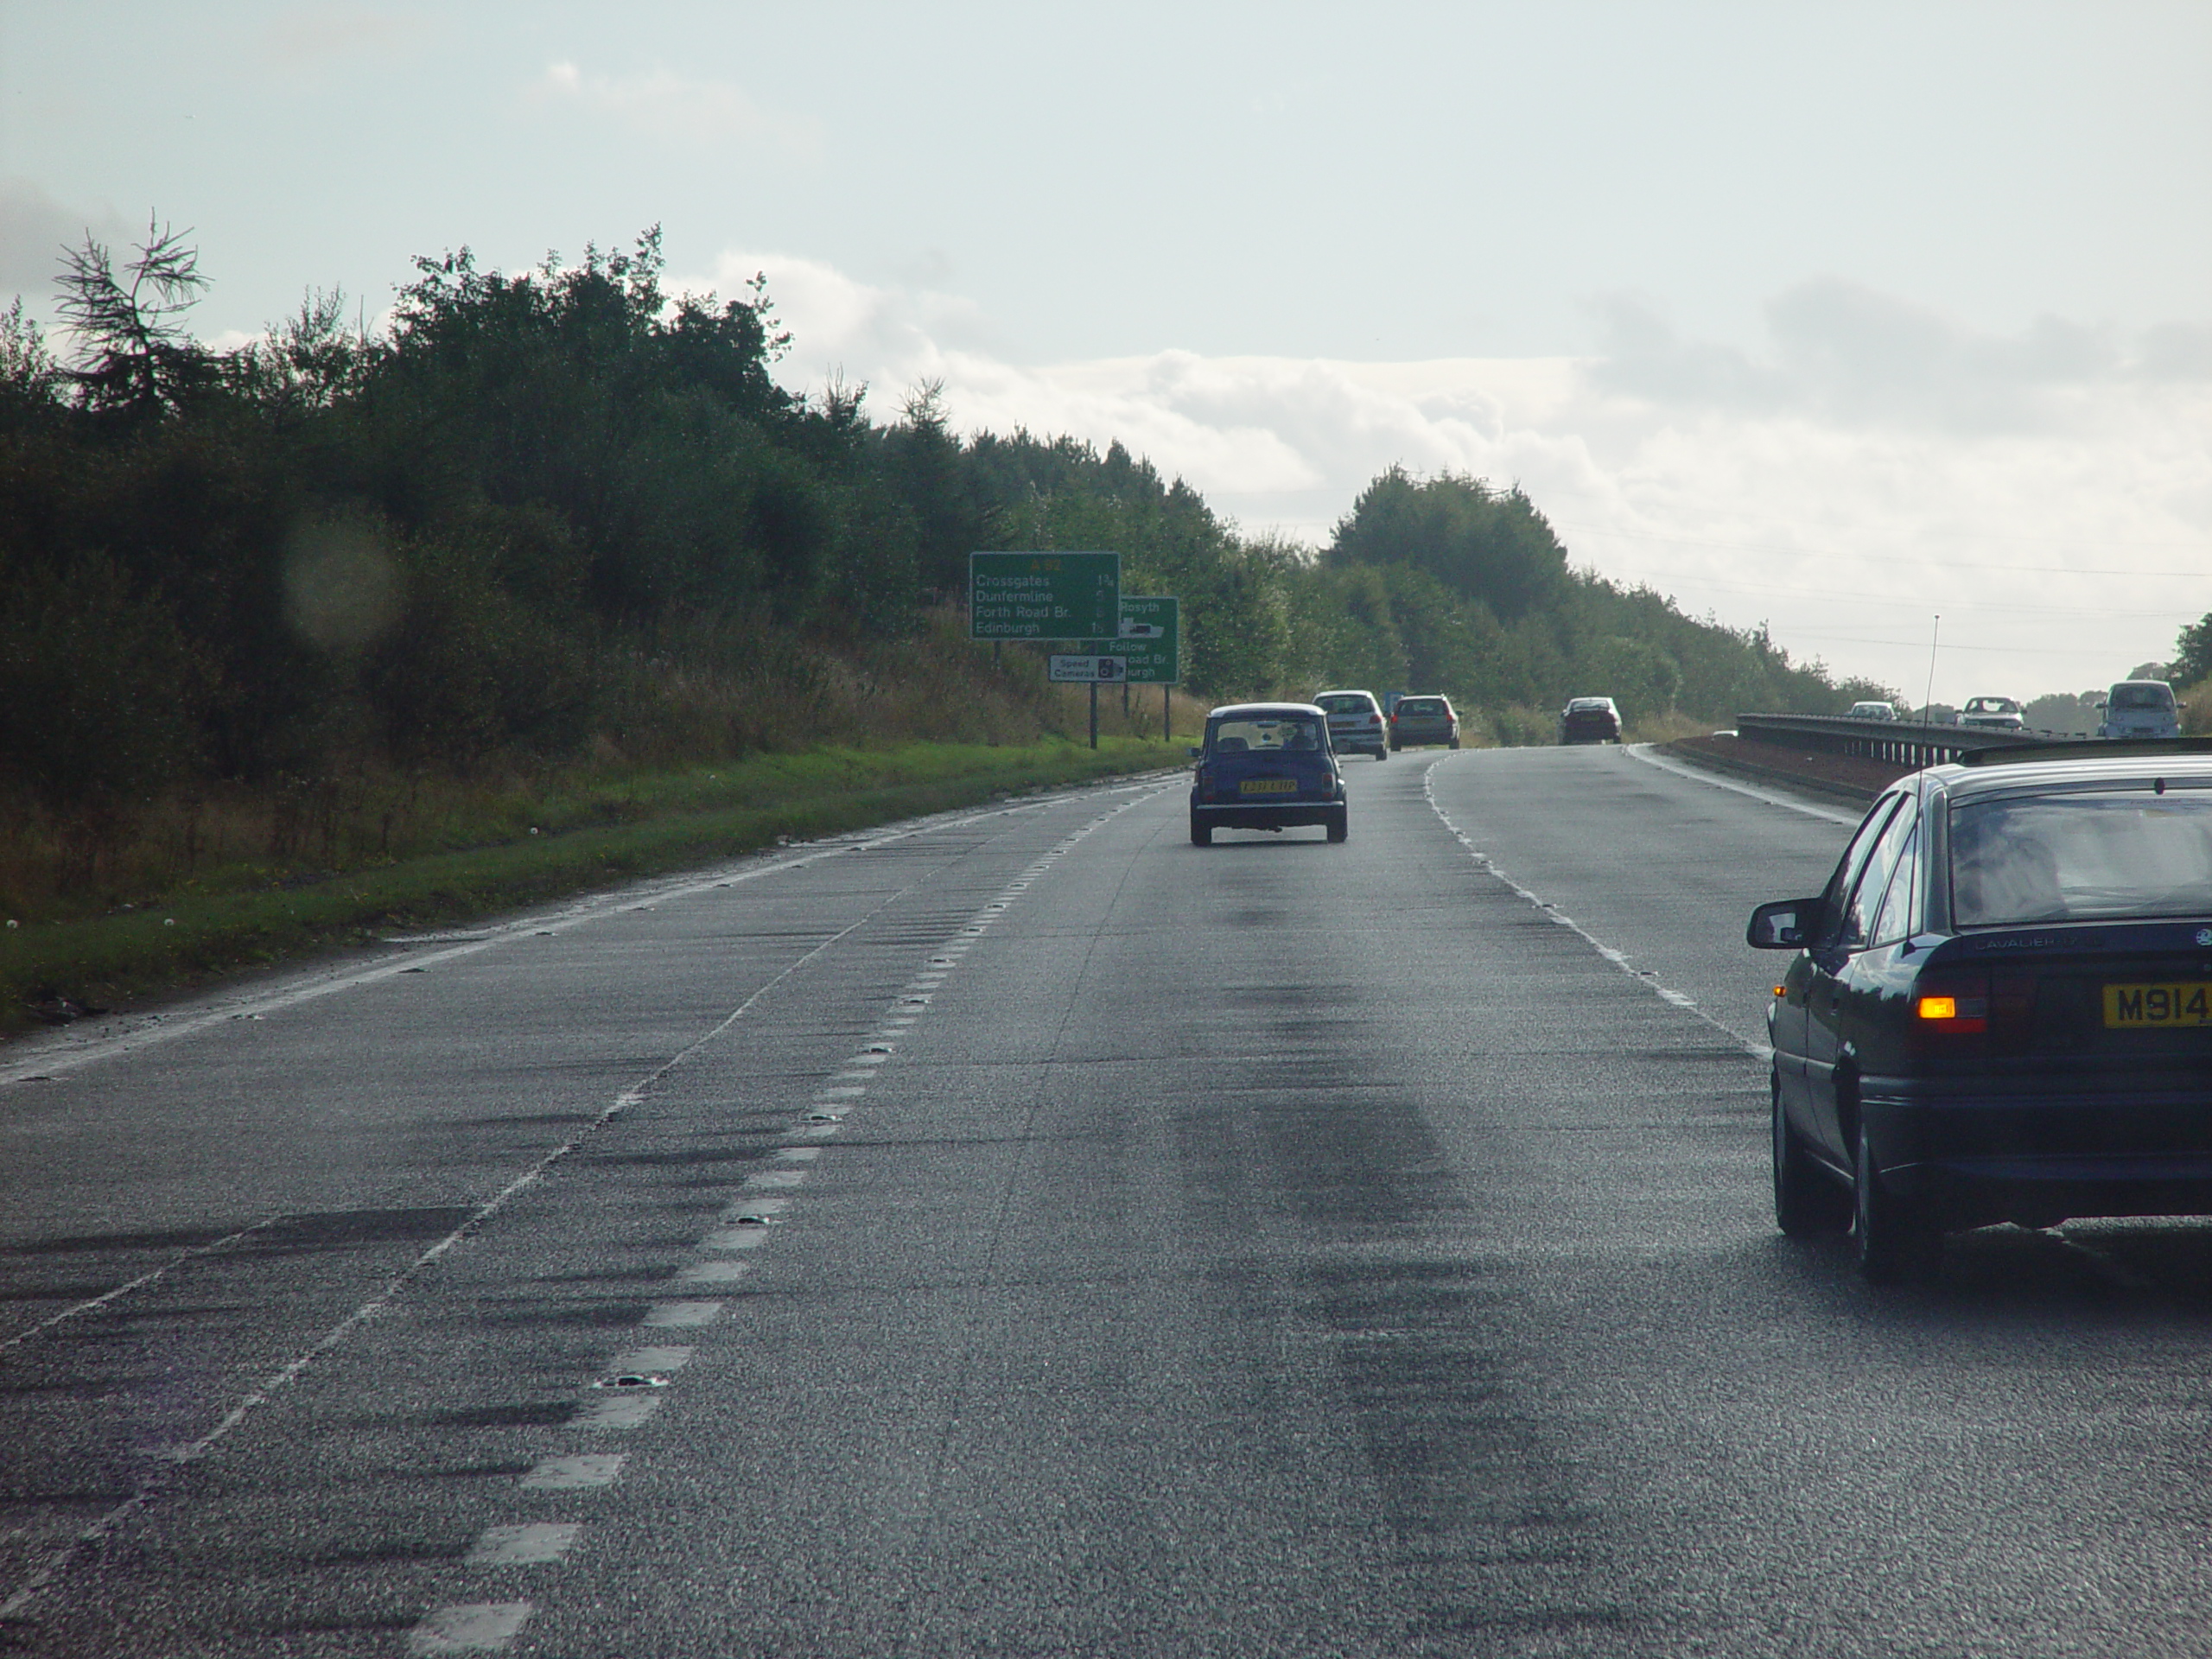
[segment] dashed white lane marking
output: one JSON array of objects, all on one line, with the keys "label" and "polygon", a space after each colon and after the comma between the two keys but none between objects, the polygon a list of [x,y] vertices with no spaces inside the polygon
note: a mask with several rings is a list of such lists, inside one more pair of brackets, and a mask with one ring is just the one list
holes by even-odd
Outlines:
[{"label": "dashed white lane marking", "polygon": [[764,1227],[729,1227],[718,1229],[703,1237],[698,1248],[709,1251],[730,1252],[756,1249],[766,1239],[769,1230]]},{"label": "dashed white lane marking", "polygon": [[728,1284],[745,1277],[750,1270],[748,1262],[729,1260],[710,1260],[690,1264],[679,1269],[673,1277],[673,1282],[688,1285]]},{"label": "dashed white lane marking", "polygon": [[492,1527],[484,1533],[465,1559],[468,1566],[527,1565],[556,1561],[563,1558],[582,1533],[582,1525],[575,1523],[529,1523]]},{"label": "dashed white lane marking", "polygon": [[649,1307],[640,1324],[646,1328],[689,1328],[713,1324],[720,1316],[726,1304],[715,1300],[690,1300],[657,1303]]},{"label": "dashed white lane marking", "polygon": [[416,1625],[410,1634],[408,1652],[414,1656],[500,1651],[510,1646],[530,1618],[531,1603],[519,1601],[456,1605],[436,1610]]},{"label": "dashed white lane marking", "polygon": [[690,1346],[651,1346],[625,1351],[616,1356],[610,1364],[610,1371],[616,1374],[673,1372],[684,1367],[695,1355],[696,1349]]},{"label": "dashed white lane marking", "polygon": [[1771,1058],[1773,1052],[1766,1046],[1750,1041],[1699,1006],[1688,995],[1661,983],[1655,976],[1632,967],[1626,954],[1597,938],[1556,906],[1516,882],[1495,863],[1452,818],[1437,799],[1433,789],[1434,772],[1441,760],[1432,761],[1423,772],[1423,794],[1434,814],[1471,855],[1478,867],[1523,899],[1546,914],[1554,924],[1567,928],[1590,945],[1598,956],[1668,1002],[1694,1014],[1762,1063]]},{"label": "dashed white lane marking", "polygon": [[[744,1179],[743,1192],[697,1246],[705,1258],[686,1264],[674,1274],[677,1284],[731,1283],[748,1272],[750,1262],[730,1258],[758,1249],[782,1221],[791,1199],[774,1195],[802,1185],[822,1153],[820,1147],[784,1145]],[[667,1376],[690,1363],[696,1351],[688,1346],[644,1346],[615,1357],[607,1393],[582,1403],[569,1426],[582,1431],[624,1430],[644,1425],[663,1404]],[[410,1637],[417,1654],[497,1650],[512,1641],[531,1611],[528,1603],[482,1603],[444,1607],[424,1619]],[[829,1135],[897,1052],[891,1036],[915,1022],[911,1014],[887,1015],[880,1028],[887,1039],[874,1041],[846,1060],[834,1084],[818,1090],[814,1099],[839,1109],[811,1114],[817,1126],[794,1134]],[[494,1567],[556,1560],[574,1543],[578,1526],[526,1524],[491,1529],[468,1557],[471,1565]],[[524,1490],[558,1491],[605,1486],[614,1479],[625,1461],[620,1454],[582,1454],[550,1459],[537,1465],[520,1481]],[[714,1301],[667,1301],[649,1307],[642,1325],[659,1328],[704,1325],[720,1315],[724,1304]],[[1075,832],[1006,889],[995,907],[1001,910],[1072,845],[1137,801],[1133,800]],[[936,957],[899,998],[898,1007],[918,1011],[928,1006],[928,989],[943,982],[958,952]],[[769,988],[765,987],[707,1037],[622,1096],[610,1113],[636,1102],[649,1086],[722,1030]],[[810,961],[834,939],[801,959]]]},{"label": "dashed white lane marking", "polygon": [[520,1487],[531,1491],[575,1491],[602,1488],[613,1483],[626,1459],[624,1453],[591,1453],[556,1457],[542,1461],[520,1478]]},{"label": "dashed white lane marking", "polygon": [[642,1425],[660,1408],[664,1396],[658,1393],[642,1390],[613,1395],[584,1403],[570,1420],[569,1427],[588,1430],[614,1430],[632,1428]]},{"label": "dashed white lane marking", "polygon": [[[761,984],[714,1027],[619,1095],[573,1137],[541,1156],[450,1232],[387,1280],[381,1289],[251,1389],[200,1439],[180,1446],[144,1477],[135,1491],[45,1557],[0,1605],[0,1622],[16,1617],[53,1582],[79,1550],[104,1539],[148,1503],[173,1467],[194,1462],[212,1451],[253,1414],[367,1321],[380,1315],[426,1270],[485,1224],[621,1113],[642,1102],[649,1090],[713,1043],[767,995],[850,935],[870,923],[905,890],[892,892],[861,917],[801,955]],[[804,1170],[781,1172],[785,1185],[804,1180]],[[715,1275],[689,1271],[677,1278],[712,1282]]]}]

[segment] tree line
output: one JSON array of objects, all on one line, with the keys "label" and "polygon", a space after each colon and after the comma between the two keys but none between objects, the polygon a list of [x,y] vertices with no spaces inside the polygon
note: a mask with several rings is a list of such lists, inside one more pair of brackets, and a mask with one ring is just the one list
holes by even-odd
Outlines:
[{"label": "tree line", "polygon": [[1122,448],[1027,433],[957,435],[937,387],[920,386],[880,421],[857,385],[791,393],[772,373],[790,343],[760,282],[733,300],[665,292],[659,237],[513,274],[481,268],[467,250],[420,259],[382,334],[347,327],[344,296],[317,294],[257,341],[219,353],[190,334],[188,315],[207,283],[183,236],[156,227],[123,259],[88,238],[58,278],[69,351],[59,358],[17,302],[0,320],[0,790],[11,804],[98,829],[164,790],[261,786],[352,766],[465,771],[495,758],[713,753],[813,739],[802,724],[728,717],[705,689],[741,671],[759,686],[887,638],[917,637],[962,599],[968,553],[983,549],[1118,550],[1129,589],[1182,597],[1187,683],[1202,696],[1306,693],[1328,683],[1446,690],[1474,709],[1545,710],[1575,692],[1610,692],[1634,718],[1675,709],[1717,719],[1746,708],[1832,710],[1870,689],[1790,659],[1766,634],[1687,617],[1665,596],[1580,571],[1526,495],[1466,477],[1383,474],[1354,503],[1320,554],[1237,531],[1192,489]]}]

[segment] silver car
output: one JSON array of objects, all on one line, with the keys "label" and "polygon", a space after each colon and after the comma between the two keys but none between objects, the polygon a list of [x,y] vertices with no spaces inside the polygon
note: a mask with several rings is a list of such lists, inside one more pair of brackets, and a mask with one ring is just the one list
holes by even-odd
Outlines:
[{"label": "silver car", "polygon": [[1317,692],[1312,701],[1324,710],[1332,746],[1338,753],[1366,753],[1381,760],[1388,758],[1388,729],[1380,703],[1371,692],[1363,690],[1345,689]]},{"label": "silver car", "polygon": [[1969,698],[1958,713],[1955,722],[1963,727],[2016,731],[2023,730],[2024,721],[2021,705],[2013,698],[1999,696],[1977,696]]},{"label": "silver car", "polygon": [[2130,680],[2112,684],[2107,698],[2097,705],[2105,715],[2096,734],[2102,739],[2162,739],[2179,736],[2178,709],[2171,686],[2164,681]]}]

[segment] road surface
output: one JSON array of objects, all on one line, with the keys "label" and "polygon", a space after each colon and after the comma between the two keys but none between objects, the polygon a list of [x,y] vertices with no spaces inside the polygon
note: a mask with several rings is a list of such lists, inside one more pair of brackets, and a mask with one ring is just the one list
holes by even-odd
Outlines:
[{"label": "road surface", "polygon": [[1680,773],[1611,748],[1421,754],[1351,763],[1352,838],[1224,832],[1208,850],[1187,843],[1179,779],[1057,795],[821,843],[243,989],[137,1024],[0,1052],[0,1651],[86,1656],[1386,1655],[2174,1655],[2212,1646],[2205,1413],[2212,1232],[2190,1221],[1960,1236],[1936,1284],[1878,1292],[1853,1276],[1845,1243],[1790,1244],[1770,1224],[1761,1014],[1774,967],[1740,944],[1751,904],[1817,888],[1847,834],[1844,814]]}]

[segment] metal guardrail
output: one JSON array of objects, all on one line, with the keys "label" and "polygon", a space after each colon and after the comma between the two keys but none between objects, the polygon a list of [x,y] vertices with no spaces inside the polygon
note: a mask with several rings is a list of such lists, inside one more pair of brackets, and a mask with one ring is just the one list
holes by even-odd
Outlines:
[{"label": "metal guardrail", "polygon": [[1832,716],[1741,714],[1737,718],[1739,740],[1843,754],[1915,768],[1954,761],[1967,752],[2042,742],[2056,734]]}]

